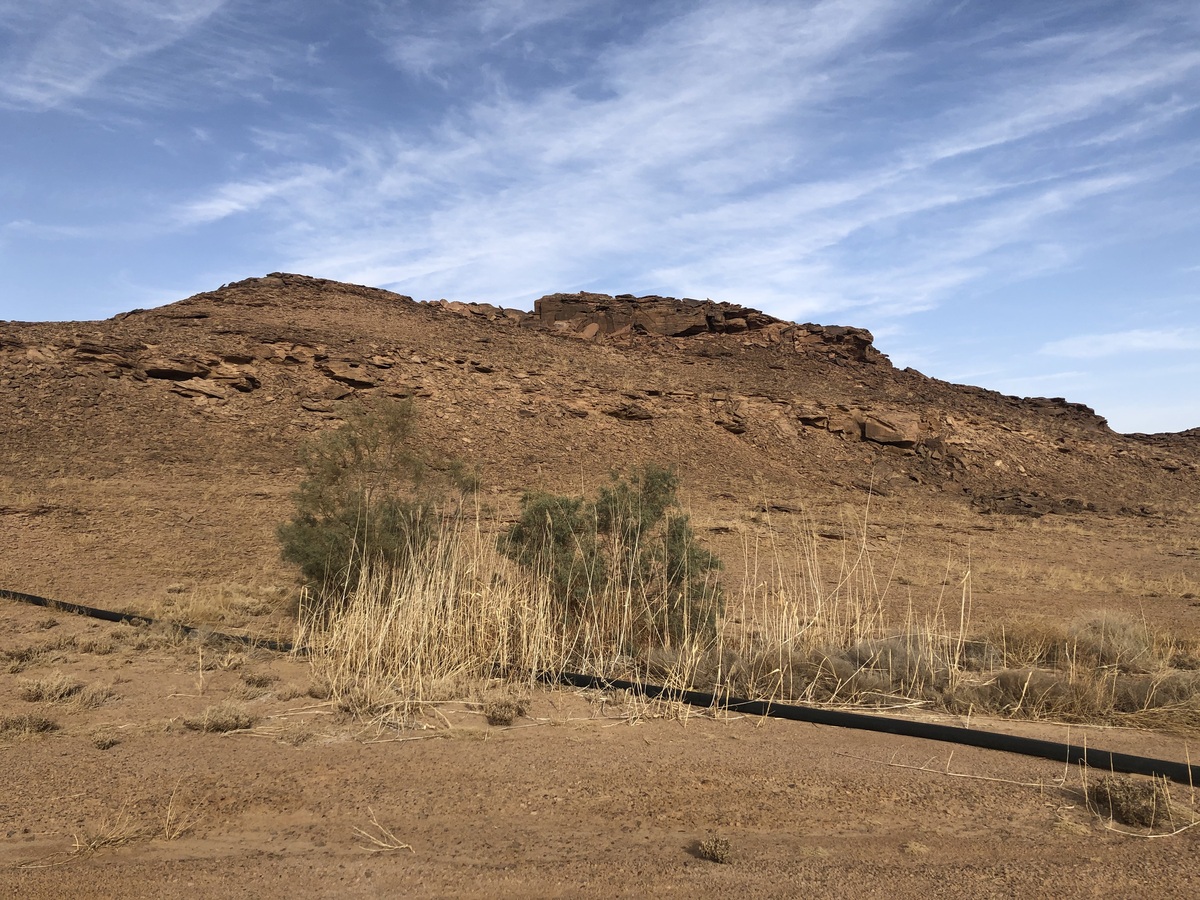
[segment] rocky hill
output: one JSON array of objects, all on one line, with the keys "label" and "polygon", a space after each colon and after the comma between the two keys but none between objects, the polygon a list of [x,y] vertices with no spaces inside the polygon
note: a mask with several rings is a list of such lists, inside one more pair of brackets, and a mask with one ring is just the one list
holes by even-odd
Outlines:
[{"label": "rocky hill", "polygon": [[1092,516],[1114,521],[1167,521],[1200,509],[1200,434],[1119,435],[1088,407],[1060,399],[1021,399],[896,369],[863,329],[789,323],[735,304],[657,297],[550,294],[530,312],[454,302],[425,303],[373,288],[280,273],[231,284],[158,309],[132,311],[99,323],[0,323],[0,587],[118,602],[159,595],[170,585],[253,578],[285,578],[272,534],[299,479],[294,450],[306,437],[340,420],[347,405],[368,397],[415,398],[423,438],[443,456],[459,456],[480,469],[486,507],[500,520],[512,514],[522,490],[535,487],[576,494],[601,482],[611,470],[650,460],[677,466],[695,521],[734,558],[767,515],[877,501],[903,521],[952,515]]}]

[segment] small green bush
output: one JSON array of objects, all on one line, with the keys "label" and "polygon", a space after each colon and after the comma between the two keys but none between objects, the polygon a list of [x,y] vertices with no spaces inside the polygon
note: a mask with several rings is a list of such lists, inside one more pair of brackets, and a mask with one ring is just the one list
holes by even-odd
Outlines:
[{"label": "small green bush", "polygon": [[365,563],[380,563],[390,568],[404,568],[434,536],[438,520],[438,490],[450,482],[465,492],[475,487],[459,461],[449,461],[440,473],[417,451],[415,412],[411,402],[384,400],[353,409],[340,427],[323,434],[300,450],[305,476],[293,498],[296,510],[293,518],[276,529],[284,560],[298,565],[304,579],[326,603],[356,584]]},{"label": "small green bush", "polygon": [[697,544],[687,515],[678,509],[676,474],[665,468],[649,465],[633,470],[627,478],[613,476],[612,483],[601,488],[595,501],[541,493],[528,493],[522,498],[520,518],[501,539],[501,552],[547,581],[569,624],[586,627],[602,619],[611,622],[621,618],[622,609],[631,611],[630,636],[640,643],[668,646],[689,637],[713,637],[721,605],[720,587],[711,575],[722,567],[718,558]]}]

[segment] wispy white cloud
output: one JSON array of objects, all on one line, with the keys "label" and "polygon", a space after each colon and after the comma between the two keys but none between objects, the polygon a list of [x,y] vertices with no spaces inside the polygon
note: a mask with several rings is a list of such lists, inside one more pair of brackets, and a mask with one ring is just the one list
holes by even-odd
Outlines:
[{"label": "wispy white cloud", "polygon": [[11,236],[32,237],[44,240],[55,240],[93,237],[98,234],[97,229],[82,226],[64,225],[55,226],[37,223],[27,219],[19,219],[7,222],[0,226],[0,236]]},{"label": "wispy white cloud", "polygon": [[476,60],[482,50],[509,44],[513,53],[521,54],[527,49],[520,41],[525,35],[542,27],[584,14],[592,22],[603,21],[611,2],[591,0],[492,0],[486,3],[453,1],[442,4],[436,15],[418,4],[377,3],[373,13],[372,32],[385,46],[392,62],[409,73],[432,79],[448,87],[447,70],[465,60]]},{"label": "wispy white cloud", "polygon": [[1133,329],[1125,331],[1074,336],[1046,343],[1039,350],[1041,354],[1081,359],[1105,357],[1127,354],[1160,351],[1183,351],[1200,350],[1200,329],[1186,328],[1171,329]]},{"label": "wispy white cloud", "polygon": [[273,199],[283,198],[285,203],[294,204],[298,201],[288,195],[300,195],[317,189],[331,177],[331,173],[321,167],[307,166],[295,172],[268,180],[233,182],[222,185],[210,194],[177,207],[171,215],[172,223],[178,227],[189,227],[214,223],[231,216],[256,210]]},{"label": "wispy white cloud", "polygon": [[[839,165],[840,143],[854,126],[837,109],[910,78],[923,61],[887,50],[887,41],[914,11],[883,3],[830,2],[814,4],[707,4],[653,26],[635,40],[610,46],[571,83],[556,83],[532,95],[496,91],[449,110],[436,127],[422,133],[379,129],[341,134],[342,153],[318,192],[248,191],[256,206],[286,222],[319,224],[319,241],[287,227],[280,232],[298,266],[356,280],[381,281],[415,292],[519,295],[558,286],[611,285],[727,297],[803,314],[866,306],[890,316],[931,308],[969,283],[1023,277],[1065,266],[1089,243],[1067,218],[1187,164],[1187,147],[1167,141],[1135,154],[1134,139],[1186,117],[1195,104],[1152,97],[1189,81],[1200,62],[1191,49],[1166,50],[1116,26],[1075,34],[1057,47],[1029,46],[1019,80],[1008,69],[981,76],[928,115],[896,121],[895,144],[866,148],[851,167]],[[513,3],[486,21],[481,6],[464,7],[441,26],[470,48],[555,21],[574,7]],[[241,182],[192,205],[215,216],[248,190]],[[1048,165],[1041,142],[1049,135],[1073,152]],[[1107,116],[1115,104],[1128,110],[1120,129]],[[270,134],[273,149],[303,138]]]},{"label": "wispy white cloud", "polygon": [[[0,8],[10,36],[4,62],[0,64],[0,105],[38,110],[56,108],[90,93],[108,75],[178,41],[216,14],[229,0],[42,0],[37,5],[10,1]],[[18,6],[26,11],[11,16]]]}]

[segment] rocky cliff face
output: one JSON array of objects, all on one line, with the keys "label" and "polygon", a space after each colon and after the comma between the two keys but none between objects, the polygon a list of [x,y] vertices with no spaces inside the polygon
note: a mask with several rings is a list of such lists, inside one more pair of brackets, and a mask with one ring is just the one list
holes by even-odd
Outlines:
[{"label": "rocky cliff face", "polygon": [[532,312],[501,308],[490,304],[438,301],[433,305],[467,317],[477,317],[491,322],[512,321],[528,328],[541,328],[591,341],[610,339],[617,341],[634,337],[685,338],[729,336],[738,338],[743,344],[760,346],[781,345],[806,354],[825,354],[837,358],[866,362],[887,359],[873,347],[873,335],[863,328],[790,323],[750,308],[726,302],[657,296],[611,295],[584,292],[550,294],[536,300]]},{"label": "rocky cliff face", "polygon": [[656,296],[608,295],[593,293],[556,293],[537,299],[530,320],[541,326],[590,340],[640,335],[681,338],[709,335],[733,335],[762,345],[775,344],[789,345],[800,351],[819,352],[826,351],[861,362],[882,357],[874,348],[872,335],[864,329],[785,322],[757,310],[725,302]]}]

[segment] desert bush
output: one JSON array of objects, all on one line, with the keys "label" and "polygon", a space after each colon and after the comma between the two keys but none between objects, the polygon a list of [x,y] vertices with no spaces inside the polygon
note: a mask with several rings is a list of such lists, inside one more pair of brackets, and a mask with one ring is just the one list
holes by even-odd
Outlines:
[{"label": "desert bush", "polygon": [[651,464],[634,470],[625,478],[614,475],[610,484],[601,487],[595,500],[530,492],[522,498],[520,519],[500,538],[501,551],[548,585],[568,628],[592,629],[598,622],[612,623],[611,634],[624,634],[634,647],[645,649],[714,638],[721,609],[721,588],[713,574],[721,568],[720,560],[697,543],[687,515],[680,509],[677,497],[678,479],[672,471]]},{"label": "desert bush", "polygon": [[396,569],[408,566],[430,539],[435,529],[439,493],[450,483],[464,491],[474,488],[473,480],[459,461],[449,460],[436,467],[417,450],[415,416],[412,403],[388,400],[353,408],[342,425],[321,435],[300,450],[305,475],[294,497],[295,515],[276,530],[284,559],[297,565],[321,604],[327,604],[355,585],[365,564],[379,563]]}]

